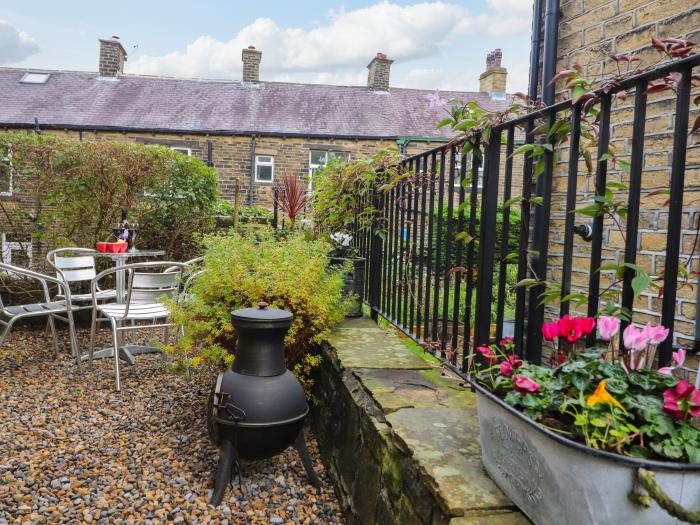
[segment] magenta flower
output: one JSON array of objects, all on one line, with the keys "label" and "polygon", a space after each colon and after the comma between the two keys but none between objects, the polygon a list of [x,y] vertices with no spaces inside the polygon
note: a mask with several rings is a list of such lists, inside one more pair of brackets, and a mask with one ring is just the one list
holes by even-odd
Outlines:
[{"label": "magenta flower", "polygon": [[514,387],[515,391],[523,395],[530,393],[535,393],[539,391],[540,385],[536,382],[531,379],[524,376],[515,376],[513,379]]},{"label": "magenta flower", "polygon": [[667,389],[663,394],[664,401],[663,410],[671,415],[678,420],[686,420],[688,416],[693,417],[700,415],[700,392],[685,379],[681,379],[675,387]]},{"label": "magenta flower", "polygon": [[673,365],[665,367],[658,369],[658,373],[665,375],[671,375],[674,370],[679,367],[684,363],[686,355],[686,349],[680,349],[677,351],[672,353],[672,357]]},{"label": "magenta flower", "polygon": [[643,334],[649,338],[649,342],[653,344],[658,344],[664,341],[667,337],[670,330],[660,325],[655,327],[652,327],[650,322],[648,322],[642,331]]},{"label": "magenta flower", "polygon": [[542,327],[542,333],[544,337],[547,341],[551,341],[558,336],[558,326],[556,322],[549,323],[544,323]]},{"label": "magenta flower", "polygon": [[476,351],[481,354],[486,358],[489,363],[493,363],[498,361],[498,357],[490,347],[485,345],[480,345],[482,346],[477,347]]},{"label": "magenta flower", "polygon": [[519,368],[522,364],[522,361],[518,359],[518,356],[514,355],[510,355],[507,360],[502,361],[499,368],[502,375],[506,377],[511,377],[513,374],[515,369]]},{"label": "magenta flower", "polygon": [[644,350],[649,342],[649,335],[644,333],[643,331],[630,324],[623,332],[623,342],[626,349],[631,352],[638,352]]},{"label": "magenta flower", "polygon": [[513,343],[513,338],[509,336],[506,336],[502,338],[503,339],[499,342],[499,346],[502,348],[504,348],[508,345],[509,345]]},{"label": "magenta flower", "polygon": [[618,332],[620,325],[620,321],[618,318],[611,316],[600,316],[598,322],[599,332],[600,336],[603,340],[608,341],[612,340]]},{"label": "magenta flower", "polygon": [[435,91],[425,96],[429,103],[429,108],[439,108],[445,106],[448,102],[444,99],[443,99],[439,91]]}]

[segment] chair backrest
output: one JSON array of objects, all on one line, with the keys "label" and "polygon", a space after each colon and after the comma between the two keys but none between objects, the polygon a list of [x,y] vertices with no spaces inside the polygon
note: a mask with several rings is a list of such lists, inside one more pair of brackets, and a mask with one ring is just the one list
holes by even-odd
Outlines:
[{"label": "chair backrest", "polygon": [[[77,248],[63,248],[50,251],[47,255],[47,260],[51,266],[55,269],[57,278],[61,279],[68,283],[92,280],[96,275],[95,258],[91,255],[84,255],[86,253],[91,253],[92,250]],[[74,255],[80,253],[84,254],[82,255]]]},{"label": "chair backrest", "polygon": [[150,273],[134,270],[130,277],[130,285],[127,291],[127,303],[134,304],[152,303],[159,302],[165,298],[171,298],[177,295],[180,285],[180,279],[182,271],[176,271],[154,272]]}]

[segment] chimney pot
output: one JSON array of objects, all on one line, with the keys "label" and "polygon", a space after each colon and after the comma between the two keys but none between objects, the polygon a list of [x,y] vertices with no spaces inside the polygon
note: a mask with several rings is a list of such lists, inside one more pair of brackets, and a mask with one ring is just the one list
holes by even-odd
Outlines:
[{"label": "chimney pot", "polygon": [[253,46],[248,46],[248,48],[242,50],[243,71],[242,78],[242,82],[255,83],[259,82],[259,67],[261,60],[262,52]]},{"label": "chimney pot", "polygon": [[127,59],[127,54],[124,48],[120,42],[118,36],[112,36],[111,39],[99,39],[100,44],[99,63],[99,75],[103,77],[118,77],[124,74],[124,63]]},{"label": "chimney pot", "polygon": [[390,83],[390,68],[393,61],[389,59],[385,53],[378,52],[376,55],[368,65],[368,78],[367,87],[377,91],[388,91]]},{"label": "chimney pot", "polygon": [[506,93],[507,70],[502,67],[502,50],[498,48],[487,54],[486,61],[486,71],[480,77],[480,92],[493,93]]}]

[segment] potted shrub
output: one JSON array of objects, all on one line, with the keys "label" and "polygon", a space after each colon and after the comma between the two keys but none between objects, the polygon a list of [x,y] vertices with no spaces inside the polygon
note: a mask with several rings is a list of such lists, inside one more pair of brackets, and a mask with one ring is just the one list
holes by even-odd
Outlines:
[{"label": "potted shrub", "polygon": [[607,523],[664,524],[682,521],[700,524],[700,430],[696,424],[700,413],[700,391],[676,374],[685,357],[685,350],[675,351],[673,366],[651,370],[656,346],[668,336],[668,329],[648,325],[643,330],[631,325],[624,330],[622,348],[617,352],[615,340],[621,322],[613,317],[601,316],[598,323],[600,338],[610,342],[606,348],[586,348],[582,340],[596,328],[593,318],[565,317],[542,328],[545,339],[558,342],[554,369],[526,363],[513,354],[512,338],[505,338],[499,345],[483,346],[476,349],[487,366],[469,377],[477,395],[483,464],[491,477],[522,511],[536,523],[560,523],[579,524]]},{"label": "potted shrub", "polygon": [[365,259],[359,255],[359,251],[356,247],[351,245],[352,239],[352,235],[345,233],[335,233],[330,235],[333,246],[329,254],[331,264],[335,266],[343,266],[344,270],[343,275],[345,284],[344,289],[344,293],[350,300],[350,305],[346,313],[346,317],[358,317],[362,316],[362,301],[365,278]]}]

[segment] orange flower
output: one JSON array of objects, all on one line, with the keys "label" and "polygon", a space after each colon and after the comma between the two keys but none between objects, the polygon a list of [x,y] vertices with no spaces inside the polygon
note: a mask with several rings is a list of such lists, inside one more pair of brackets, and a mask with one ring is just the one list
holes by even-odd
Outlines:
[{"label": "orange flower", "polygon": [[605,380],[601,380],[598,385],[595,391],[592,395],[588,397],[587,404],[592,407],[599,403],[609,403],[614,405],[626,412],[625,408],[606,390],[605,385]]}]

